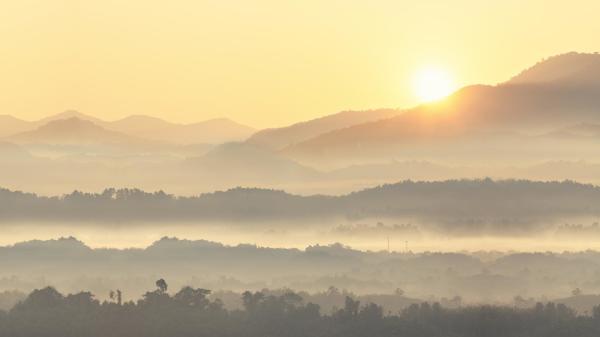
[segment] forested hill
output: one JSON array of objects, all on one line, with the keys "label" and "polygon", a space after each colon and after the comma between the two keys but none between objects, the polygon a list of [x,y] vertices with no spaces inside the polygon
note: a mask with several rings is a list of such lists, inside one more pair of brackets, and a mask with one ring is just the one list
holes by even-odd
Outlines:
[{"label": "forested hill", "polygon": [[209,289],[185,287],[171,295],[168,291],[168,284],[162,278],[156,282],[157,289],[146,293],[141,300],[122,303],[120,290],[115,291],[112,300],[100,303],[89,291],[65,296],[52,288],[34,291],[22,302],[7,313],[0,310],[0,337],[31,336],[63,337],[74,336],[112,336],[117,337],[188,336],[245,337],[262,336],[342,336],[346,337],[389,336],[433,337],[443,335],[461,337],[534,337],[561,336],[594,337],[600,335],[600,307],[594,308],[592,316],[579,316],[565,305],[552,303],[542,304],[526,309],[487,306],[446,309],[436,303],[414,304],[399,313],[385,313],[380,306],[370,303],[362,303],[347,297],[344,306],[329,315],[322,315],[319,305],[304,302],[299,295],[289,292],[280,296],[266,295],[260,292],[245,292],[242,297],[243,309],[230,311],[223,308],[222,301],[208,299]]},{"label": "forested hill", "polygon": [[252,188],[238,188],[191,197],[179,197],[160,192],[149,193],[136,189],[108,189],[100,193],[88,193],[76,192],[58,197],[48,197],[3,189],[0,193],[0,221],[34,221],[41,222],[64,221],[92,222],[119,221],[142,222],[222,220],[229,221],[299,220],[337,218],[352,219],[386,217],[410,217],[448,222],[477,221],[484,223],[525,223],[554,217],[595,216],[600,214],[600,187],[567,181],[561,182],[544,182],[521,180],[484,180],[454,180],[434,182],[417,182],[407,181],[368,189],[341,196],[297,196],[280,191]]}]

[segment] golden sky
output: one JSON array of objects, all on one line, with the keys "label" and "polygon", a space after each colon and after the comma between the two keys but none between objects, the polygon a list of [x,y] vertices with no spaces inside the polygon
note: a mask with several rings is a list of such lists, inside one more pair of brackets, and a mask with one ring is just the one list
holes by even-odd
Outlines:
[{"label": "golden sky", "polygon": [[107,0],[97,1],[75,0],[0,1],[0,114],[9,114],[26,119],[34,119],[71,108],[106,119],[115,119],[131,114],[146,114],[182,122],[198,121],[216,117],[227,117],[257,127],[278,126],[343,110],[409,106],[417,102],[412,86],[414,73],[424,67],[433,66],[445,69],[454,77],[457,85],[500,82],[545,57],[570,51],[590,52],[600,50],[599,1],[510,0],[494,1],[457,0],[449,1],[415,0],[288,0]]}]

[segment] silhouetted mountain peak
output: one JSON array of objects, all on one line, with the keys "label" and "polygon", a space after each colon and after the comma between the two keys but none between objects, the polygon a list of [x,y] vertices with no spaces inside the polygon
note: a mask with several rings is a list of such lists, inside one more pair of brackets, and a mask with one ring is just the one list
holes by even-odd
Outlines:
[{"label": "silhouetted mountain peak", "polygon": [[37,130],[48,130],[65,131],[69,132],[75,129],[86,130],[92,129],[97,130],[102,129],[101,127],[88,120],[83,119],[79,117],[74,116],[63,119],[53,120],[42,126]]},{"label": "silhouetted mountain peak", "polygon": [[600,83],[600,54],[596,53],[582,53],[572,52],[547,58],[527,69],[511,79],[507,84],[569,84]]},{"label": "silhouetted mountain peak", "polygon": [[66,110],[66,111],[44,118],[38,121],[38,124],[46,124],[50,122],[58,120],[62,120],[76,118],[80,120],[90,121],[92,122],[99,123],[103,122],[103,121],[95,117],[80,112],[76,110]]},{"label": "silhouetted mountain peak", "polygon": [[33,143],[60,144],[88,144],[93,143],[97,144],[106,143],[121,143],[134,140],[135,139],[124,134],[118,132],[107,130],[91,121],[75,117],[71,117],[66,119],[52,120],[34,130],[21,133],[10,138],[16,142]]}]

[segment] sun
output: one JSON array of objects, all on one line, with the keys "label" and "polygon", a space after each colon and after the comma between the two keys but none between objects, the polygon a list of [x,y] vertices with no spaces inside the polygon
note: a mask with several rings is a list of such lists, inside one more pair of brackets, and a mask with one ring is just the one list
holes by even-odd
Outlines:
[{"label": "sun", "polygon": [[443,69],[434,67],[428,67],[422,69],[415,74],[414,79],[414,90],[417,97],[421,102],[430,102],[439,100],[444,98],[451,94],[454,91],[455,87],[453,80],[449,73]]}]

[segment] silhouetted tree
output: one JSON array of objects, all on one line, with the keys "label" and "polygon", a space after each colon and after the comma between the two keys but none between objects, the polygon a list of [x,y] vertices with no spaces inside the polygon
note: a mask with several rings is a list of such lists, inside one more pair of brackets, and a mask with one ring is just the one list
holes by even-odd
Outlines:
[{"label": "silhouetted tree", "polygon": [[384,315],[381,307],[371,302],[361,306],[359,301],[347,296],[344,307],[330,316],[321,314],[318,305],[307,303],[297,293],[286,291],[279,295],[267,295],[263,292],[245,292],[242,296],[245,310],[225,311],[218,300],[213,301],[208,298],[209,291],[201,288],[184,287],[172,297],[167,293],[165,287],[158,287],[136,303],[128,302],[121,305],[111,302],[99,303],[90,292],[83,292],[64,296],[51,287],[34,291],[24,300],[8,312],[0,311],[0,337],[160,337],[167,336],[188,337],[205,336],[228,337],[263,337],[267,336],[296,337],[320,336],[325,337],[433,337],[442,336],[465,337],[595,337],[600,336],[600,306],[595,307],[591,316],[578,316],[563,304],[541,303],[529,308],[518,308],[495,306],[480,306],[449,309],[437,303],[413,304],[398,314]]},{"label": "silhouetted tree", "polygon": [[162,279],[157,280],[156,283],[155,283],[158,289],[161,293],[165,293],[167,291],[168,287],[168,286],[165,280],[161,278]]}]

